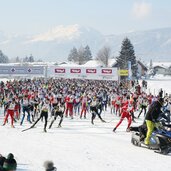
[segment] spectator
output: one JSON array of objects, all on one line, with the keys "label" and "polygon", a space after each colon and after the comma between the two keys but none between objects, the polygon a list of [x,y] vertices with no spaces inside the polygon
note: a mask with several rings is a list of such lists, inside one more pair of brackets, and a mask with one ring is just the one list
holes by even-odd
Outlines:
[{"label": "spectator", "polygon": [[0,154],[0,171],[4,171],[3,166],[3,164],[6,158],[4,157]]},{"label": "spectator", "polygon": [[0,166],[3,166],[3,164],[6,158],[0,154]]},{"label": "spectator", "polygon": [[9,153],[3,164],[3,167],[4,171],[16,171],[17,165],[17,163],[15,159],[14,160],[14,155],[11,153]]},{"label": "spectator", "polygon": [[54,163],[51,161],[45,161],[44,163],[45,171],[57,171],[57,169],[58,168],[54,167]]}]

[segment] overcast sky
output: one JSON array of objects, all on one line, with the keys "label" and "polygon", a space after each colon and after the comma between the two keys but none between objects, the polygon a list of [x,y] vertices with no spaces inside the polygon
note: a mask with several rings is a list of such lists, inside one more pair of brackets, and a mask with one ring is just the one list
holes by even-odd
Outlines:
[{"label": "overcast sky", "polygon": [[50,29],[59,25],[63,25],[65,26],[77,24],[84,26],[92,27],[99,31],[103,34],[117,34],[131,31],[140,30],[147,30],[151,29],[167,27],[171,27],[171,0],[0,0],[0,30],[8,33],[31,34],[35,34],[45,32]]}]

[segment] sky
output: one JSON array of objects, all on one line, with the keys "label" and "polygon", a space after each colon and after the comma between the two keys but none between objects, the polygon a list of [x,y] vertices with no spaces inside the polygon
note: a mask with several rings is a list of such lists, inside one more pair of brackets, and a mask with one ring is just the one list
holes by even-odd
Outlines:
[{"label": "sky", "polygon": [[9,33],[26,34],[35,34],[45,32],[50,29],[57,26],[62,25],[66,26],[71,25],[78,24],[82,26],[91,27],[99,31],[103,34],[107,35],[112,34],[118,34],[132,31],[143,30],[155,29],[156,28],[171,27],[171,0],[0,0],[0,31]]}]

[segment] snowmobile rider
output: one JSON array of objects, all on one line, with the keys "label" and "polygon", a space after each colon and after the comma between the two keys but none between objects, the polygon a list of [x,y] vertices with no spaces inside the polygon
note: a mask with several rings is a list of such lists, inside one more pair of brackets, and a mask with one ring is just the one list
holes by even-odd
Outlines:
[{"label": "snowmobile rider", "polygon": [[160,97],[157,101],[153,102],[154,103],[150,106],[148,111],[145,117],[145,121],[147,126],[147,131],[146,138],[144,143],[147,145],[151,144],[150,143],[150,138],[155,126],[157,126],[158,122],[158,119],[161,113],[162,113],[161,108],[164,102],[164,99]]}]

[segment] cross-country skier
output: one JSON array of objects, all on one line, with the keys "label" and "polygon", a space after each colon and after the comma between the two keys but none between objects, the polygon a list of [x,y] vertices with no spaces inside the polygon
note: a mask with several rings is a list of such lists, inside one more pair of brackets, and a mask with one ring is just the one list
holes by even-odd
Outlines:
[{"label": "cross-country skier", "polygon": [[23,117],[22,117],[20,125],[22,125],[25,117],[25,113],[27,112],[27,121],[31,123],[30,116],[30,104],[28,103],[30,103],[27,95],[25,95],[21,102],[22,106]]},{"label": "cross-country skier", "polygon": [[140,104],[141,111],[140,112],[138,116],[138,118],[139,118],[143,110],[144,110],[144,117],[146,115],[146,111],[148,104],[148,102],[146,98],[142,98],[142,100]]},{"label": "cross-country skier", "polygon": [[50,109],[49,103],[50,105],[49,99],[46,98],[45,101],[42,102],[41,107],[41,112],[40,116],[36,121],[31,127],[32,128],[38,123],[41,118],[42,120],[44,116],[45,119],[44,130],[44,132],[48,132],[46,130],[48,118],[48,112]]},{"label": "cross-country skier", "polygon": [[14,114],[16,103],[14,97],[11,102],[11,100],[7,103],[6,110],[7,112],[5,117],[3,127],[6,123],[9,115],[10,115],[11,119],[11,127],[14,128],[13,121],[14,123]]},{"label": "cross-country skier", "polygon": [[128,125],[126,131],[129,132],[129,128],[132,122],[132,118],[130,112],[132,112],[133,108],[134,110],[133,105],[132,107],[128,101],[124,104],[124,105],[121,110],[121,119],[120,120],[113,130],[114,133],[116,130],[122,122],[124,119],[125,118],[127,118],[128,122]]},{"label": "cross-country skier", "polygon": [[60,121],[59,122],[58,127],[61,127],[61,124],[63,120],[64,110],[65,112],[65,106],[64,102],[61,102],[59,101],[57,106],[54,108],[52,112],[53,112],[54,118],[51,123],[49,127],[49,130],[51,128],[54,122],[57,118],[59,116],[60,117]]},{"label": "cross-country skier", "polygon": [[90,105],[90,110],[92,114],[91,121],[92,124],[94,124],[94,120],[96,116],[97,114],[99,118],[102,122],[105,122],[105,120],[103,120],[99,112],[98,113],[99,100],[95,97],[93,97],[93,98]]}]

